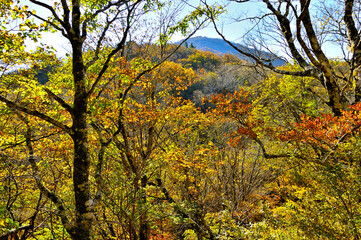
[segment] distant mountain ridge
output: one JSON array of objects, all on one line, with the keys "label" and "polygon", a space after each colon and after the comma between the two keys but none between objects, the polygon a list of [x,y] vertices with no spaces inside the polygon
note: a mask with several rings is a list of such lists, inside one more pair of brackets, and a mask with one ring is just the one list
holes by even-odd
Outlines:
[{"label": "distant mountain ridge", "polygon": [[[205,51],[209,51],[218,54],[226,54],[226,53],[235,55],[244,60],[253,62],[253,60],[246,56],[242,55],[227,43],[221,39],[216,38],[212,38],[201,36],[196,36],[198,37],[193,37],[187,40],[186,43],[189,46],[193,45],[196,49]],[[280,58],[276,58],[269,53],[262,51],[261,50],[260,54],[263,59],[270,59],[273,65],[276,66],[280,66],[285,64],[286,62]],[[242,50],[249,53],[253,54],[256,52],[254,49],[246,47],[240,44],[234,43],[234,44]],[[180,43],[182,41],[180,41],[176,43]]]}]

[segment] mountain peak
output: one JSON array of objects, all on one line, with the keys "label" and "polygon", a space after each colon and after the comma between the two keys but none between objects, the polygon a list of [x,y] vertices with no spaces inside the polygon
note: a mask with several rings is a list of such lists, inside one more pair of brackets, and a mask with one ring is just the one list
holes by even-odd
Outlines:
[{"label": "mountain peak", "polygon": [[[242,55],[222,39],[218,38],[211,38],[203,36],[197,36],[189,39],[186,42],[188,46],[192,44],[196,49],[204,51],[209,51],[218,54],[232,54],[238,56],[240,59],[253,62],[253,60],[246,56]],[[264,59],[270,59],[274,66],[280,66],[285,64],[286,62],[280,58],[276,58],[269,53],[262,51],[256,55],[259,55]],[[248,52],[252,54],[256,52],[256,50],[252,48],[246,47],[237,43],[233,43],[243,51]],[[180,43],[180,41],[176,43]]]}]

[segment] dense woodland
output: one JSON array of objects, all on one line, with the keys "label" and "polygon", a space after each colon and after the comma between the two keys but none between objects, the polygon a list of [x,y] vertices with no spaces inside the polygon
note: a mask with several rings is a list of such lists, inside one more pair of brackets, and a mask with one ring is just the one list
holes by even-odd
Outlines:
[{"label": "dense woodland", "polygon": [[[71,239],[75,240],[106,239],[142,240],[171,239],[197,240],[214,239],[361,239],[361,83],[360,2],[351,0],[323,0],[276,1],[264,0],[258,4],[264,8],[258,15],[237,20],[250,20],[254,25],[249,32],[255,49],[250,52],[228,40],[218,22],[226,13],[228,5],[212,4],[206,1],[194,1],[98,0],[27,1],[0,0],[0,239]],[[229,54],[217,54],[197,49],[187,42],[205,23],[214,28],[223,40],[250,60],[246,61]],[[58,56],[49,38],[41,38],[44,33],[68,40],[70,48],[66,56]],[[327,55],[330,44],[340,50],[340,58],[332,59]],[[288,60],[283,66],[272,66],[272,56]],[[169,42],[174,34],[182,34],[184,40],[177,44]],[[36,50],[28,50],[25,46],[31,42],[39,44]],[[239,6],[249,1],[228,1]],[[256,51],[269,51],[268,59]]]}]

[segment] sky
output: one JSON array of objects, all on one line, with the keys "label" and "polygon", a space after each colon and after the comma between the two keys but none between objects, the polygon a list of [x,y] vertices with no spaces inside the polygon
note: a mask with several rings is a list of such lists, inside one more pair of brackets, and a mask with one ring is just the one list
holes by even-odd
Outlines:
[{"label": "sky", "polygon": [[[42,33],[42,39],[39,41],[52,46],[56,49],[58,57],[59,56],[63,56],[70,51],[70,48],[68,42],[60,33]],[[50,14],[49,10],[46,9],[41,7],[38,7],[27,0],[21,0],[21,3],[29,6],[30,10],[35,10],[37,15],[38,15],[44,18],[46,18],[51,15]],[[34,50],[40,44],[36,43],[33,43],[30,39],[25,42],[27,50]],[[48,3],[46,4],[51,4],[52,0],[48,0],[46,1],[42,1]]]},{"label": "sky", "polygon": [[[238,22],[234,19],[238,18],[255,16],[259,15],[262,10],[266,6],[261,1],[251,0],[241,4],[224,0],[221,1],[207,0],[209,4],[215,3],[215,2],[221,5],[226,5],[226,12],[221,15],[217,24],[229,41],[245,44],[242,37],[253,25],[248,21]],[[44,33],[42,38],[44,43],[51,44],[57,51],[57,56],[63,56],[67,53],[70,53],[70,47],[68,41],[59,33],[55,34],[51,33]],[[209,24],[208,26],[198,31],[194,36],[204,36],[212,38],[221,38],[214,29],[212,24]],[[31,9],[35,9],[38,15],[44,17],[49,16],[49,11],[40,7],[36,7],[27,0],[20,0],[25,4],[29,5]],[[182,0],[188,3],[180,15],[179,18],[184,14],[192,10],[192,6],[196,6],[201,2],[198,0]],[[330,57],[340,56],[340,52],[336,51],[334,47],[330,47],[327,52]],[[179,34],[174,36],[170,41],[175,42],[185,38]],[[36,45],[35,45],[29,41],[26,44],[28,49],[34,49]],[[47,0],[48,3],[54,1]]]},{"label": "sky", "polygon": [[[222,14],[218,21],[218,25],[222,30],[225,36],[230,40],[238,43],[241,39],[239,38],[246,32],[247,32],[252,25],[248,22],[236,22],[235,18],[240,18],[246,16],[254,16],[258,14],[264,5],[262,2],[256,0],[245,2],[241,4],[233,2],[227,1],[210,1],[208,0],[209,4],[216,3],[225,6],[226,12]],[[208,27],[198,31],[194,36],[205,36],[213,38],[221,38],[214,29],[213,25],[209,23]],[[196,6],[200,2],[196,0],[192,0],[188,2],[192,5]]]},{"label": "sky", "polygon": [[[240,4],[230,3],[224,0],[222,1],[212,1],[222,5],[227,5],[227,12],[223,14],[220,20],[219,24],[227,37],[232,41],[236,42],[240,42],[240,36],[249,28],[249,24],[243,23],[234,23],[233,17],[238,16],[241,14],[248,12],[248,13],[257,14],[257,9],[260,4],[255,1],[247,3]],[[57,51],[57,55],[62,56],[70,52],[70,47],[68,41],[59,33],[43,33],[41,41],[48,44],[49,42]],[[208,24],[208,26],[198,31],[194,36],[204,36],[212,38],[221,38],[216,32],[211,24]],[[21,0],[22,3],[28,5],[31,9],[35,9],[38,15],[45,17],[49,16],[49,10],[39,7],[38,7],[31,3],[27,0]],[[190,6],[196,6],[199,4],[199,0],[188,0],[188,6],[186,6],[182,14],[189,12],[193,8]],[[31,41],[27,41],[26,44],[28,49],[35,49],[37,44],[33,44]],[[181,40],[184,37],[178,34],[173,37],[171,41],[174,42]],[[48,0],[47,2],[54,2]],[[208,0],[211,4],[213,2]],[[180,18],[182,17],[180,13]]]}]

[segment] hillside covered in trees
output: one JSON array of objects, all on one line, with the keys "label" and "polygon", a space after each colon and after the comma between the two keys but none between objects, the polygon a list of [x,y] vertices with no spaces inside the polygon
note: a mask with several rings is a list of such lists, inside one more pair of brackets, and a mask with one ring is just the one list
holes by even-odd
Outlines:
[{"label": "hillside covered in trees", "polygon": [[[248,21],[253,24],[243,37],[251,49],[232,42],[221,28],[225,12],[248,1],[225,1],[230,5],[211,4],[207,1],[82,1],[76,0],[44,1],[36,0],[22,1],[0,0],[0,69],[0,239],[68,239],[79,240],[102,239],[156,240],[167,239],[201,240],[232,239],[361,239],[361,168],[360,133],[361,121],[360,42],[359,3],[350,0],[336,1],[263,1],[256,4],[263,10],[253,16],[237,15],[239,24]],[[212,26],[229,52],[219,52],[215,49],[200,49],[192,36],[206,24]],[[60,57],[51,42],[56,38],[64,38],[69,44],[69,54]],[[330,44],[340,53],[340,58],[329,58]],[[174,44],[170,39],[180,33],[183,40]],[[29,45],[37,47],[29,51]]]}]

